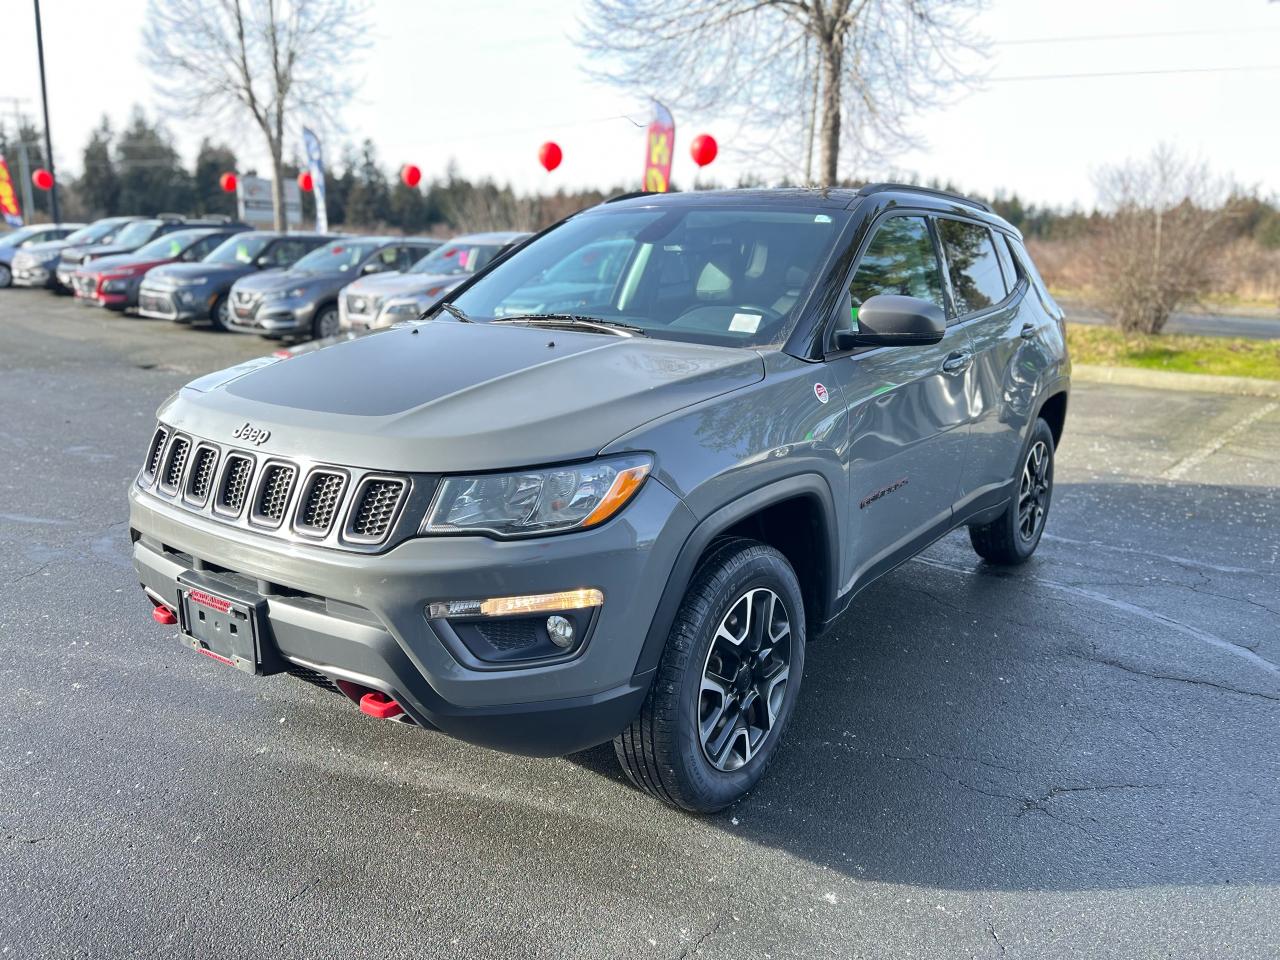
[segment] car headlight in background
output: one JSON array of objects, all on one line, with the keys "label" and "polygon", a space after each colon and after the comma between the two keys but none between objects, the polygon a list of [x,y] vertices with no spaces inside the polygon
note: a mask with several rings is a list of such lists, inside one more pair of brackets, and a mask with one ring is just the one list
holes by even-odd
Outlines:
[{"label": "car headlight in background", "polygon": [[630,455],[571,465],[498,474],[444,478],[420,530],[423,534],[476,533],[485,532],[501,536],[524,536],[589,528],[604,522],[617,513],[634,496],[651,470],[652,461],[648,456]]},{"label": "car headlight in background", "polygon": [[102,290],[109,293],[122,292],[126,290],[128,285],[128,278],[119,277],[113,278],[106,278],[101,285]]},{"label": "car headlight in background", "polygon": [[383,308],[382,313],[391,318],[399,320],[416,318],[422,311],[416,302],[410,301],[390,302]]}]

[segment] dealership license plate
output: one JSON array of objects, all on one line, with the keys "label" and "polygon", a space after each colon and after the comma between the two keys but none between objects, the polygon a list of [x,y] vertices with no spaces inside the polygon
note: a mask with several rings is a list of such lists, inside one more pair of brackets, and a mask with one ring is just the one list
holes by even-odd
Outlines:
[{"label": "dealership license plate", "polygon": [[274,672],[278,669],[266,617],[266,601],[260,597],[244,595],[221,588],[195,572],[189,572],[178,578],[180,639],[188,646],[205,656],[246,672],[258,674]]}]

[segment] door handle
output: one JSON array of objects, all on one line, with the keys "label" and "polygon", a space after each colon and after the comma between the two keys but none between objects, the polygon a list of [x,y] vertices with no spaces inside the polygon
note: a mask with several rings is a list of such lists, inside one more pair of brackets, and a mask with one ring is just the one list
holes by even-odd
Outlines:
[{"label": "door handle", "polygon": [[1037,328],[1033,323],[1028,322],[1021,327],[1020,337],[1025,340],[1031,340],[1036,336]]},{"label": "door handle", "polygon": [[962,372],[968,369],[972,361],[972,354],[967,351],[955,351],[948,356],[944,361],[942,365],[943,371],[947,373],[955,373]]}]

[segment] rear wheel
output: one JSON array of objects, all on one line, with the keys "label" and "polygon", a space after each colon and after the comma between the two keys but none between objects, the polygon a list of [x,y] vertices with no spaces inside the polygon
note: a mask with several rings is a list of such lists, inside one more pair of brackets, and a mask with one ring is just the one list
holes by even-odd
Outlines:
[{"label": "rear wheel", "polygon": [[640,714],[614,742],[616,754],[632,783],[665,802],[694,812],[713,812],[737,801],[758,783],[775,753],[797,699],[804,665],[805,637],[804,609],[798,579],[785,557],[772,547],[747,539],[730,539],[717,544],[699,566],[673,624],[660,664]]},{"label": "rear wheel", "polygon": [[1038,419],[1032,431],[1017,474],[1014,479],[1016,493],[1003,513],[991,523],[969,526],[970,538],[974,549],[984,559],[995,564],[1016,565],[1025,562],[1034,552],[1042,536],[1053,492],[1054,437],[1045,419]]},{"label": "rear wheel", "polygon": [[210,311],[210,320],[213,327],[218,330],[225,331],[229,330],[230,320],[230,312],[229,297],[224,294],[217,299]]},{"label": "rear wheel", "polygon": [[313,339],[323,339],[334,336],[340,332],[340,319],[337,306],[332,303],[319,309],[314,317],[312,325]]}]

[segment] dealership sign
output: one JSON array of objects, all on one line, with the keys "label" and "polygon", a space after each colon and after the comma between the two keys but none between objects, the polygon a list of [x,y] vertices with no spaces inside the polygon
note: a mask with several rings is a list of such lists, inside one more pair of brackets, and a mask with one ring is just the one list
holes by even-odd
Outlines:
[{"label": "dealership sign", "polygon": [[[274,211],[271,180],[251,175],[242,175],[237,178],[238,215],[241,221],[251,226],[271,229],[274,225]],[[297,182],[289,180],[284,183],[284,199],[286,220],[289,226],[298,226],[302,220],[300,192]]]},{"label": "dealership sign", "polygon": [[9,168],[3,154],[0,154],[0,214],[5,222],[11,226],[19,226],[23,224],[23,219]]}]

